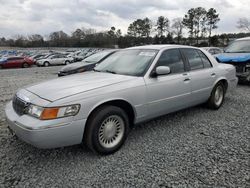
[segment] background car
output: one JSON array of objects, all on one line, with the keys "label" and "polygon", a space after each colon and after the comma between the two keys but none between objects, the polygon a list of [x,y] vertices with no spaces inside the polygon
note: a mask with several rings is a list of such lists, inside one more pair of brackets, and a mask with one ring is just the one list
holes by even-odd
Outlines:
[{"label": "background car", "polygon": [[248,37],[244,38],[238,39],[233,42],[225,49],[225,53],[220,54],[216,55],[217,62],[231,64],[235,66],[236,67],[237,75],[240,81],[247,82],[249,82],[250,84],[250,37]]},{"label": "background car", "polygon": [[2,58],[2,60],[0,60],[0,68],[17,68],[19,67],[26,68],[31,66],[34,65],[34,61],[32,59],[25,57],[19,57],[13,56],[15,57],[10,57]]},{"label": "background car", "polygon": [[73,62],[73,58],[69,57],[65,56],[67,55],[60,54],[57,54],[55,55],[48,56],[44,59],[42,59],[38,60],[36,64],[39,66],[47,66],[45,67],[52,65],[64,65],[62,64],[66,65],[69,64]]},{"label": "background car", "polygon": [[216,47],[202,47],[202,49],[204,49],[210,53],[212,55],[219,54],[224,52],[223,49]]},{"label": "background car", "polygon": [[107,50],[99,52],[98,52],[90,56],[83,60],[84,61],[74,63],[69,65],[64,66],[58,73],[58,76],[64,76],[77,73],[88,71],[92,70],[96,65],[97,64],[101,62],[109,56],[117,51],[118,50]]}]

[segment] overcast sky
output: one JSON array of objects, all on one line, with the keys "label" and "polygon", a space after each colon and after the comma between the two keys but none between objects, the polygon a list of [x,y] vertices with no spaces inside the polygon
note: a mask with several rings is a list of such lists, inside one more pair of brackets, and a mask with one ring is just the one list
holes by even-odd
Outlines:
[{"label": "overcast sky", "polygon": [[99,31],[107,30],[112,26],[114,26],[121,29],[123,34],[127,32],[128,25],[136,19],[147,17],[156,22],[158,16],[167,16],[170,20],[176,17],[183,17],[188,10],[188,9],[200,6],[207,9],[213,7],[219,12],[221,20],[219,23],[219,28],[213,32],[215,33],[230,32],[238,32],[236,25],[238,18],[249,16],[249,12],[250,0],[0,0],[0,36],[11,37],[18,34],[37,34],[48,35],[50,32],[62,30],[69,34],[77,28],[93,28]]}]

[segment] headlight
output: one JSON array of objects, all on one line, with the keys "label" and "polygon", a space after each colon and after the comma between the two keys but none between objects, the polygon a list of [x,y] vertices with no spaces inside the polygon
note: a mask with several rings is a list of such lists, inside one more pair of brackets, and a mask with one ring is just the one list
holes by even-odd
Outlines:
[{"label": "headlight", "polygon": [[27,110],[27,113],[32,116],[38,118],[42,120],[48,120],[65,117],[72,116],[76,115],[79,111],[80,110],[80,106],[79,104],[75,104],[75,105],[66,106],[62,107],[57,107],[45,108],[38,106],[34,105],[30,105]]},{"label": "headlight", "polygon": [[81,68],[77,70],[78,73],[83,72],[86,70],[83,68]]}]

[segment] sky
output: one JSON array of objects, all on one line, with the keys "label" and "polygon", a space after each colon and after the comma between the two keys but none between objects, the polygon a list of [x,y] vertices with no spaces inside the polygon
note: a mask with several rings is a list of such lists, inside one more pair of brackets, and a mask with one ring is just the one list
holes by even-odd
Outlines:
[{"label": "sky", "polygon": [[219,34],[225,32],[239,32],[239,30],[236,26],[237,20],[242,17],[250,18],[249,15],[249,8],[250,0],[42,0],[0,0],[0,37],[12,37],[20,34],[24,35],[35,34],[40,34],[45,36],[54,31],[58,31],[62,30],[69,34],[77,28],[92,28],[97,31],[106,31],[112,26],[121,29],[123,34],[126,34],[129,24],[139,18],[143,18],[147,17],[155,23],[159,16],[163,16],[167,17],[171,20],[174,18],[179,17],[183,18],[184,14],[191,8],[199,7],[200,6],[208,9],[212,7],[216,9],[220,16],[219,28],[214,31],[214,34]]}]

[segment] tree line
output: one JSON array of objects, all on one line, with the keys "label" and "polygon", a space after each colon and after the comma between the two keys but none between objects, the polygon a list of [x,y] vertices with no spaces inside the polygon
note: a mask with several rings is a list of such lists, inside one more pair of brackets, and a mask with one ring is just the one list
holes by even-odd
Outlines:
[{"label": "tree line", "polygon": [[[207,10],[202,7],[190,8],[183,17],[178,17],[171,20],[165,16],[159,16],[157,20],[153,21],[147,17],[133,21],[128,27],[127,33],[123,34],[120,29],[113,27],[106,31],[98,32],[94,29],[78,28],[69,35],[63,31],[58,31],[50,33],[48,37],[46,38],[39,34],[35,34],[27,36],[17,35],[10,39],[0,38],[0,46],[34,47],[111,47],[118,46],[122,48],[131,46],[149,44],[180,44],[200,46],[222,46],[229,42],[230,37],[245,36],[249,36],[250,33],[226,34],[216,35],[212,35],[213,30],[217,28],[220,20],[218,12],[213,7]],[[240,18],[237,24],[237,28],[250,32],[250,21],[246,18]],[[184,30],[188,33],[188,37],[184,37]]]}]

